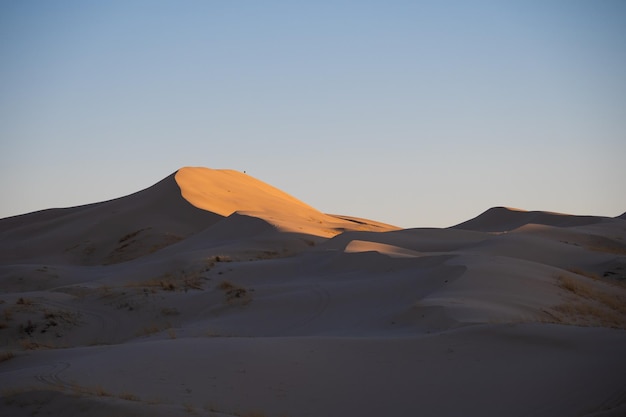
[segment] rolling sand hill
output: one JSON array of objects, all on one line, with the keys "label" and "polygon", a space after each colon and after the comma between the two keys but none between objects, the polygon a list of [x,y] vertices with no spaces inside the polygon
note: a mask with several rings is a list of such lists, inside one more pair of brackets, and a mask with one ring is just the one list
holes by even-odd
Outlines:
[{"label": "rolling sand hill", "polygon": [[626,218],[608,218],[495,208],[449,229],[402,229],[366,219],[325,214],[273,187],[238,171],[185,167],[150,188],[119,199],[72,208],[47,210],[0,220],[0,393],[0,415],[189,416],[467,416],[625,416],[626,404]]}]

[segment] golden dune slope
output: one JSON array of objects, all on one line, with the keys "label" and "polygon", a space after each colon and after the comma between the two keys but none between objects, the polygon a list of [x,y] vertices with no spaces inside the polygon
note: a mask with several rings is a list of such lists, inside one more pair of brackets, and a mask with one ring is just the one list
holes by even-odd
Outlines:
[{"label": "golden dune slope", "polygon": [[262,219],[285,231],[297,232],[320,236],[329,237],[347,230],[360,230],[379,231],[396,230],[396,227],[361,219],[333,216],[325,214],[284,192],[270,185],[238,171],[213,169],[198,167],[183,167],[175,175],[176,181],[181,190],[181,194],[189,203],[198,208],[224,216],[229,216],[235,212]]}]

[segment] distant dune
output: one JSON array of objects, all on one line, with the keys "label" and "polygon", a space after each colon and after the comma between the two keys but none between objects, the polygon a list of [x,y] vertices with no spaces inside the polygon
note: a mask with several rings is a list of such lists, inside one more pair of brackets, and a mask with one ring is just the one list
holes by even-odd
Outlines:
[{"label": "distant dune", "polygon": [[626,407],[626,219],[563,214],[496,207],[454,227],[402,229],[372,220],[324,213],[263,182],[238,171],[185,167],[146,190],[118,199],[78,207],[46,210],[0,220],[0,385],[2,392],[0,415],[181,416],[435,416],[624,416]]},{"label": "distant dune", "polygon": [[454,226],[452,228],[490,232],[503,232],[512,230],[528,224],[537,224],[563,227],[584,226],[600,222],[602,218],[591,216],[576,216],[558,213],[539,211],[527,211],[504,207],[496,207],[488,210],[475,218]]}]

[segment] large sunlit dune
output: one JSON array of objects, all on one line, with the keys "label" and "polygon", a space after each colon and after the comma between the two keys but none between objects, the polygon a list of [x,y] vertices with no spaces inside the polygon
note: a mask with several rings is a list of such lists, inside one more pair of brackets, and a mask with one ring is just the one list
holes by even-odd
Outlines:
[{"label": "large sunlit dune", "polygon": [[626,408],[626,220],[622,218],[582,216],[496,207],[454,227],[403,229],[347,215],[328,215],[267,184],[241,172],[203,168],[183,168],[149,188],[115,200],[0,219],[0,415],[179,416],[410,416],[624,416]]},{"label": "large sunlit dune", "polygon": [[298,200],[287,193],[243,173],[232,170],[219,170],[200,167],[185,167],[176,172],[175,178],[184,198],[195,207],[224,216],[228,216],[235,212],[260,218],[286,231],[299,232],[328,237],[346,230],[374,230],[381,231],[398,229],[394,227],[376,222],[358,221],[329,216]]},{"label": "large sunlit dune", "polygon": [[295,210],[297,214],[304,213],[314,214],[320,216],[320,212],[286,193],[280,190],[241,172],[233,170],[222,170],[199,167],[184,167],[176,172],[175,179],[181,190],[182,196],[189,202],[196,207],[222,215],[227,216],[236,211],[281,214],[287,213]]}]

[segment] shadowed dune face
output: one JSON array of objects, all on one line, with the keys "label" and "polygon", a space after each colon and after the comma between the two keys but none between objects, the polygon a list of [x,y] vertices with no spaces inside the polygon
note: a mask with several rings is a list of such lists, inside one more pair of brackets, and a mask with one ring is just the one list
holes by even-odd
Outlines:
[{"label": "shadowed dune face", "polygon": [[65,262],[88,265],[118,263],[146,255],[184,239],[216,223],[224,217],[220,215],[195,208],[181,197],[173,174],[151,187],[125,197],[99,203],[64,209],[52,209],[8,218],[0,220],[0,260],[38,259],[42,262]]}]

